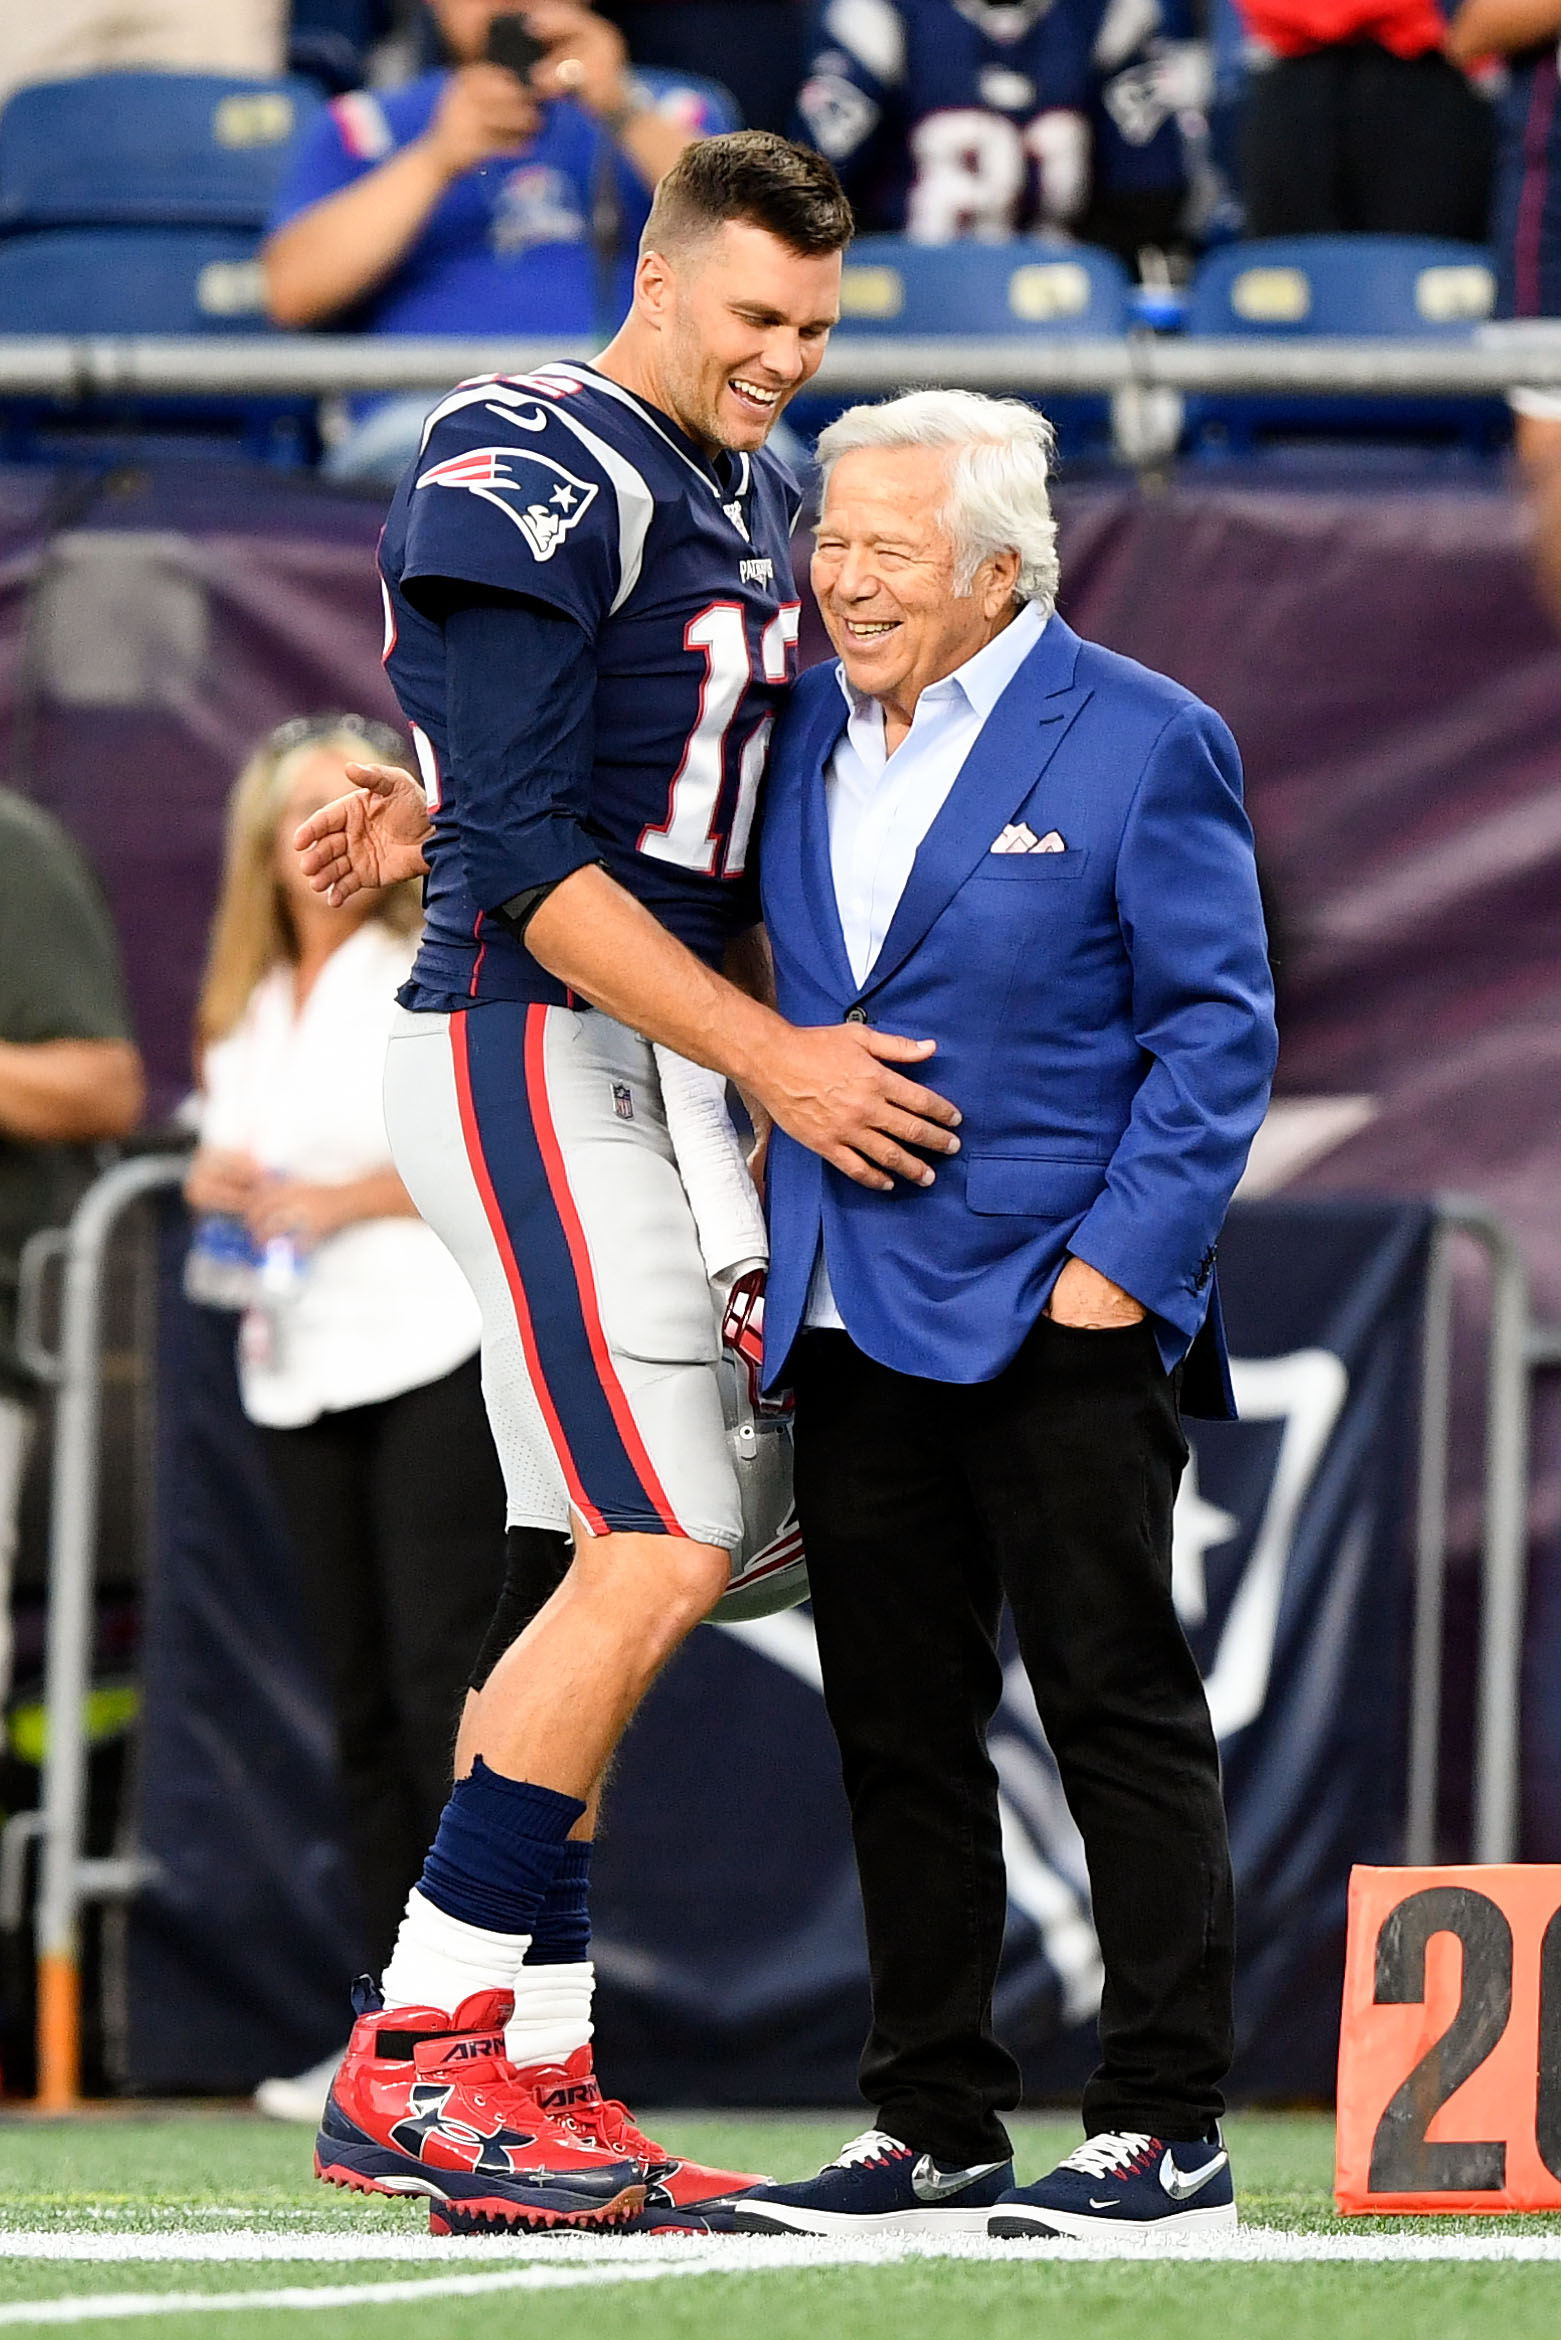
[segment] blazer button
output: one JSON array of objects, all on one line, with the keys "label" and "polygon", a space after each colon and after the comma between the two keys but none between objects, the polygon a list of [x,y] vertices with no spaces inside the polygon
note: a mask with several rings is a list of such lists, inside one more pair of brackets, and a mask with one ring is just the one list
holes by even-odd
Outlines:
[{"label": "blazer button", "polygon": [[867,1011],[860,1006],[854,1006],[846,1012],[843,1020],[849,1024],[865,1024],[869,1021]]}]

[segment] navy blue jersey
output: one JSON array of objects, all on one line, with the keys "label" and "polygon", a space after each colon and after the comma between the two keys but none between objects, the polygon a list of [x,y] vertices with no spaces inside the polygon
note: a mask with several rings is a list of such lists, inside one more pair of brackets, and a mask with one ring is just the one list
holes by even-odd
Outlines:
[{"label": "navy blue jersey", "polygon": [[1498,270],[1498,314],[1505,317],[1561,316],[1561,80],[1558,76],[1558,43],[1553,39],[1509,59],[1510,77],[1501,104],[1493,231]]},{"label": "navy blue jersey", "polygon": [[968,235],[996,238],[1076,223],[1088,206],[1093,171],[1115,184],[1159,184],[1178,179],[1184,166],[1174,114],[1178,98],[1164,89],[1171,54],[1185,50],[1189,0],[815,0],[808,72],[797,102],[805,135],[835,164],[852,198],[860,226],[937,244]]},{"label": "navy blue jersey", "polygon": [[[414,971],[412,1004],[443,1007],[492,998],[562,1002],[567,994],[493,914],[508,899],[594,858],[697,954],[717,964],[730,936],[757,916],[749,854],[769,732],[795,664],[798,612],[788,542],[799,499],[786,467],[770,453],[708,456],[666,416],[585,365],[556,364],[528,376],[466,383],[441,405],[391,507],[379,554],[387,608],[387,670],[412,729],[434,813],[424,939]],[[577,777],[527,769],[523,742],[516,754],[514,797],[532,799],[526,822],[511,824],[486,787],[464,790],[458,739],[453,743],[441,607],[461,588],[522,597],[578,627],[591,655],[578,663],[578,709],[549,711],[549,734],[595,729],[591,755]]]}]

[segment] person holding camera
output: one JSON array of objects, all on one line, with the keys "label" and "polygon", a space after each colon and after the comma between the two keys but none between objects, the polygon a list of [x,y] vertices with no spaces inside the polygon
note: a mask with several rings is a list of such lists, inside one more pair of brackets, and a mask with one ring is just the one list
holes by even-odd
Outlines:
[{"label": "person holding camera", "polygon": [[[280,192],[263,256],[269,314],[280,326],[416,335],[585,336],[626,305],[630,268],[655,186],[690,141],[710,129],[708,98],[693,88],[664,90],[654,100],[630,74],[622,34],[581,0],[533,0],[520,10],[497,0],[428,0],[452,63],[393,92],[352,91],[324,109],[303,134]],[[338,479],[394,479],[414,453],[433,396],[404,394],[355,403],[327,464]]]}]

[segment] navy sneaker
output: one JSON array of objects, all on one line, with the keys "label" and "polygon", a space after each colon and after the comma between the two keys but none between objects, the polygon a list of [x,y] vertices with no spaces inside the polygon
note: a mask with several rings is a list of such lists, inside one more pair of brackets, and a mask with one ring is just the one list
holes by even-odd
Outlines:
[{"label": "navy sneaker", "polygon": [[1145,2241],[1164,2236],[1234,2232],[1238,2224],[1229,2161],[1217,2124],[1203,2140],[1167,2142],[1141,2132],[1104,2132],[1093,2135],[1046,2176],[1030,2186],[1011,2189],[988,2215],[985,2232],[1001,2239],[1113,2236]]},{"label": "navy sneaker", "polygon": [[729,2212],[738,2233],[825,2233],[928,2229],[949,2233],[984,2233],[990,2209],[1013,2185],[1011,2160],[958,2168],[942,2168],[929,2156],[883,2132],[871,2130],[851,2141],[814,2178],[793,2183],[761,2185],[732,2201]]}]

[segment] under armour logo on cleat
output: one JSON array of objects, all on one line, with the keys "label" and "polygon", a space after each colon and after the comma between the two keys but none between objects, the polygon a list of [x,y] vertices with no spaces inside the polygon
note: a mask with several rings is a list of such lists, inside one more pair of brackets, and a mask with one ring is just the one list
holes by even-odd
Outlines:
[{"label": "under armour logo on cleat", "polygon": [[450,2143],[479,2148],[473,2167],[477,2173],[509,2176],[515,2174],[510,2148],[526,2148],[535,2142],[535,2133],[512,2130],[502,2124],[491,2132],[483,2132],[464,2120],[444,2118],[444,2109],[454,2091],[451,2086],[432,2083],[414,2083],[409,2094],[410,2115],[390,2128],[390,2141],[414,2158],[423,2159],[425,2143],[432,2136]]}]

